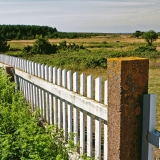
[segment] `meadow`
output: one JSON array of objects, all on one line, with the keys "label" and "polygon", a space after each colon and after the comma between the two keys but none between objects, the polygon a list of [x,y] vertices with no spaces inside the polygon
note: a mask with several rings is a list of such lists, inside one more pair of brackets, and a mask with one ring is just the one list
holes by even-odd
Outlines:
[{"label": "meadow", "polygon": [[[101,76],[103,80],[107,80],[107,58],[112,57],[136,56],[146,57],[150,59],[149,80],[149,84],[148,93],[157,93],[157,106],[156,129],[160,131],[160,39],[154,42],[153,45],[157,51],[145,51],[141,50],[141,46],[147,46],[145,40],[141,38],[135,38],[131,37],[131,34],[107,34],[105,35],[92,37],[90,38],[63,39],[49,39],[49,42],[53,44],[58,44],[63,41],[67,41],[67,44],[72,43],[79,45],[83,45],[85,49],[77,51],[64,51],[60,53],[52,54],[48,55],[42,54],[43,55],[38,54],[30,56],[21,57],[27,59],[37,62],[53,66],[64,68],[68,70],[77,71],[80,73],[84,73],[87,75],[92,74],[94,78]],[[32,46],[35,40],[13,40],[8,41],[11,49],[5,54],[16,56],[21,56],[21,51],[25,46],[30,45]],[[160,160],[160,152],[157,148],[155,151],[155,158]],[[101,61],[100,65],[98,61]]]}]

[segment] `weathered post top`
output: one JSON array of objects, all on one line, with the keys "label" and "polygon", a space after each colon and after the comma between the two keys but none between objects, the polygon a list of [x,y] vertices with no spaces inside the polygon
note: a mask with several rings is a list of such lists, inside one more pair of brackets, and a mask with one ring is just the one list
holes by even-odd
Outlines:
[{"label": "weathered post top", "polygon": [[148,91],[148,81],[149,61],[147,58],[131,57],[125,57],[123,58],[110,58],[107,60],[108,68],[108,160],[139,160],[141,156],[141,148],[142,126],[142,102],[143,94],[146,94]]}]

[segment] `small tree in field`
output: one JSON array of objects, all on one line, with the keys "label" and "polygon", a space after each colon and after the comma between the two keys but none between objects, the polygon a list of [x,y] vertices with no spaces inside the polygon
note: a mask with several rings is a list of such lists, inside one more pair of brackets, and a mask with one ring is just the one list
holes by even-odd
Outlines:
[{"label": "small tree in field", "polygon": [[4,37],[0,36],[0,50],[1,54],[3,52],[5,52],[9,49],[10,45],[7,45],[7,42]]},{"label": "small tree in field", "polygon": [[138,37],[142,36],[143,32],[137,30],[136,32],[132,34],[133,37],[140,38]]},{"label": "small tree in field", "polygon": [[143,37],[147,42],[149,46],[152,46],[153,41],[156,41],[158,39],[158,35],[154,30],[150,30],[150,31],[144,33],[143,36]]},{"label": "small tree in field", "polygon": [[38,38],[34,43],[32,48],[32,52],[36,54],[47,54],[56,53],[56,49],[57,49],[55,45],[51,45],[47,38],[42,38],[41,36],[39,37]]}]

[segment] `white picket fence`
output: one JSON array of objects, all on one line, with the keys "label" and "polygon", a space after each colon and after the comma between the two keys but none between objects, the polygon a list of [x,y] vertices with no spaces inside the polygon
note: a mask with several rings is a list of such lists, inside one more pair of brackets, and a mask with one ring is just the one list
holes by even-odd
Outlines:
[{"label": "white picket fence", "polygon": [[[65,140],[70,132],[78,133],[74,138],[74,142],[76,145],[79,141],[80,147],[80,154],[87,153],[88,156],[97,158],[100,160],[102,159],[107,160],[107,116],[108,112],[107,107],[107,81],[104,82],[104,89],[102,94],[102,79],[101,77],[96,78],[94,83],[92,75],[85,77],[85,74],[81,74],[79,78],[78,72],[72,73],[72,71],[66,71],[66,69],[62,70],[63,69],[36,63],[31,61],[9,56],[4,55],[0,53],[0,67],[7,65],[15,67],[15,80],[18,85],[20,90],[23,92],[27,102],[31,104],[33,110],[40,108],[40,112],[43,118],[50,124],[57,124],[59,128],[63,128]],[[102,95],[104,94],[104,99],[102,102]],[[93,97],[94,93],[96,95]]]}]

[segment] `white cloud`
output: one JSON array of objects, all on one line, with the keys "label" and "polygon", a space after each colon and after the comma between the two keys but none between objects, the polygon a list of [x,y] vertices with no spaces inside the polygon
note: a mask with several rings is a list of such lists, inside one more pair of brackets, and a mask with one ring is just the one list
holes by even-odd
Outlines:
[{"label": "white cloud", "polygon": [[1,24],[28,24],[47,25],[55,27],[59,30],[64,31],[74,31],[105,32],[130,32],[134,31],[138,29],[144,30],[146,28],[153,27],[149,29],[157,30],[160,25],[160,15],[158,14],[160,6],[160,2],[157,0],[148,1],[150,0],[132,1],[126,0],[98,1],[75,1],[65,0],[55,1],[45,0],[47,1],[39,0],[33,0],[35,1],[27,0],[22,1],[18,0],[9,1],[1,0],[0,10],[0,14]]}]

